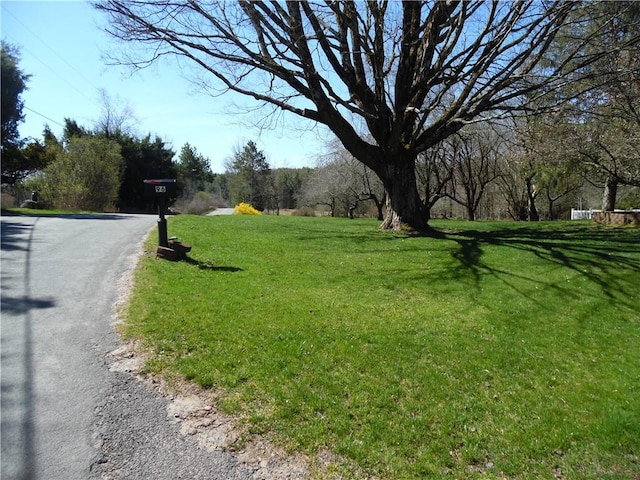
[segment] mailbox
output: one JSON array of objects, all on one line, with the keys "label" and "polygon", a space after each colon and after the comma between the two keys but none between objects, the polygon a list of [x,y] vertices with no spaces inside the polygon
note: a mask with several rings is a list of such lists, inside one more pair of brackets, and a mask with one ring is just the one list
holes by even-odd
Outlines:
[{"label": "mailbox", "polygon": [[177,184],[176,179],[147,179],[143,181],[144,183],[144,196],[147,198],[164,198],[175,197],[177,193]]},{"label": "mailbox", "polygon": [[159,246],[164,247],[168,247],[167,223],[165,217],[165,211],[169,198],[175,198],[177,192],[176,179],[143,179],[144,187],[144,197],[155,199],[158,207],[158,213],[159,217],[158,224],[158,230]]}]

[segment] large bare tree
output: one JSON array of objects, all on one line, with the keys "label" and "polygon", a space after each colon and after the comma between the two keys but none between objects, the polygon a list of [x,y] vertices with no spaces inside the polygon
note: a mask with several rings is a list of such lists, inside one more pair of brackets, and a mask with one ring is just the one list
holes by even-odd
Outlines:
[{"label": "large bare tree", "polygon": [[118,38],[147,48],[129,50],[119,61],[143,67],[168,54],[189,59],[212,80],[211,86],[244,94],[266,105],[328,126],[350,153],[379,176],[388,194],[387,211],[382,227],[400,229],[405,223],[419,231],[429,231],[428,218],[416,184],[416,156],[459,131],[465,124],[526,107],[523,99],[534,100],[566,82],[569,73],[581,70],[603,52],[577,57],[579,46],[564,52],[567,60],[550,67],[543,65],[544,53],[566,22],[580,22],[580,16],[568,16],[581,5],[575,2],[542,2],[535,0],[493,1],[324,1],[280,2],[165,0],[100,0],[96,7],[110,16],[107,31]]}]

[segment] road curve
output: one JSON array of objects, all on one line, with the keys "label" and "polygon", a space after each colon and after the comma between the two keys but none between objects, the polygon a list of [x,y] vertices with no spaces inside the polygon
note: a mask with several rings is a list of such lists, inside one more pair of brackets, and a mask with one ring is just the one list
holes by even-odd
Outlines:
[{"label": "road curve", "polygon": [[229,454],[206,452],[178,432],[178,426],[167,419],[166,400],[126,373],[108,371],[107,354],[118,347],[114,326],[118,283],[133,265],[144,238],[157,221],[152,215],[102,215],[20,216],[1,218],[1,411],[1,478],[35,480],[106,478],[111,479],[247,479],[251,477]]},{"label": "road curve", "polygon": [[222,208],[217,208],[208,214],[208,216],[209,216],[232,215],[235,210],[232,206],[231,208],[227,207],[220,207]]}]

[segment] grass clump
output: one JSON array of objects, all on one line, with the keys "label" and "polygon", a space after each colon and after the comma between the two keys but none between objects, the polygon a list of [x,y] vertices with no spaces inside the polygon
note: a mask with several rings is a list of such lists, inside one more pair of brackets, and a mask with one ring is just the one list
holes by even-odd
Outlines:
[{"label": "grass clump", "polygon": [[157,352],[154,368],[180,374],[204,386],[220,389],[223,408],[247,418],[252,432],[268,433],[290,449],[313,453],[327,447],[370,475],[382,478],[543,478],[618,479],[637,478],[640,473],[640,317],[637,300],[640,289],[640,230],[571,222],[529,224],[490,222],[432,222],[447,234],[441,239],[378,232],[376,221],[326,218],[259,216],[200,217],[182,216],[169,219],[169,230],[193,245],[190,262],[172,263],[143,258],[128,316],[127,334],[141,338]]}]

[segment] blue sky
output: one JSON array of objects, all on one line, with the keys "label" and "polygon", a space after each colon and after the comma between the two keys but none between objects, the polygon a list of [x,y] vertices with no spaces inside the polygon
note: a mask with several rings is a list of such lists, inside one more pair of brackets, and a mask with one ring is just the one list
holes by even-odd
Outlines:
[{"label": "blue sky", "polygon": [[236,148],[253,139],[265,153],[272,168],[312,166],[324,148],[326,135],[295,127],[301,121],[291,117],[286,124],[267,131],[248,126],[242,115],[229,113],[236,110],[232,103],[239,101],[230,95],[214,98],[199,92],[182,74],[176,63],[166,62],[133,74],[126,67],[106,65],[105,53],[122,47],[101,30],[106,19],[86,1],[3,1],[1,5],[2,38],[21,49],[20,69],[31,76],[27,91],[23,94],[25,119],[19,128],[21,137],[41,138],[44,127],[47,123],[55,134],[61,133],[65,117],[72,118],[85,127],[93,127],[100,116],[103,106],[99,92],[103,88],[116,104],[128,105],[136,119],[134,130],[137,135],[158,135],[178,153],[186,141],[209,159],[214,172],[224,172],[224,161],[231,156]]}]

